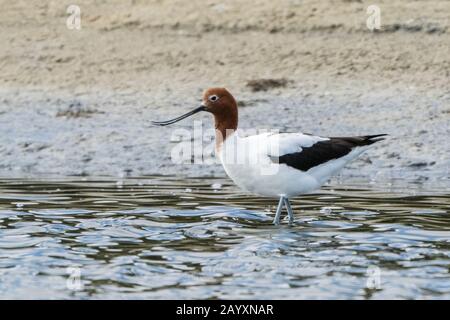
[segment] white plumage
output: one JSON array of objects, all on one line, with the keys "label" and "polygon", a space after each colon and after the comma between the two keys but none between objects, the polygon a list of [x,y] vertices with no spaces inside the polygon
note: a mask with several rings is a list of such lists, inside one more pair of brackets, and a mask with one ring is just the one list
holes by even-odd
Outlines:
[{"label": "white plumage", "polygon": [[290,197],[311,192],[319,188],[333,175],[366,150],[370,146],[357,147],[343,157],[328,161],[305,171],[294,168],[284,163],[274,162],[274,157],[279,157],[286,154],[296,153],[301,154],[303,148],[311,147],[319,141],[326,141],[330,138],[307,135],[300,133],[265,133],[241,138],[238,131],[226,139],[222,146],[217,150],[217,154],[228,176],[240,187],[248,191],[259,195],[271,197]]}]

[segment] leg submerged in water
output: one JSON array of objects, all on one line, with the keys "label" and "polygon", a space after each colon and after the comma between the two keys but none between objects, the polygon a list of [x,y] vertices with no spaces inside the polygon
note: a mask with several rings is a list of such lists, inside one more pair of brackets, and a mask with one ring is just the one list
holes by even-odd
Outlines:
[{"label": "leg submerged in water", "polygon": [[289,199],[286,197],[285,196],[284,201],[285,205],[287,209],[289,218],[289,224],[292,224],[294,220],[293,211],[291,207]]},{"label": "leg submerged in water", "polygon": [[285,197],[281,196],[279,202],[276,212],[275,217],[272,224],[279,225],[280,222],[280,218],[284,202],[284,198]]}]

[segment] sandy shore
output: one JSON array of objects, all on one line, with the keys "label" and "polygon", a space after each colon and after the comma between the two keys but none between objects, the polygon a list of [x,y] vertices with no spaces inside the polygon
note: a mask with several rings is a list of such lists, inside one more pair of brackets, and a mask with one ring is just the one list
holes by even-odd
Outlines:
[{"label": "sandy shore", "polygon": [[[170,174],[223,176],[224,172],[219,165],[174,165],[170,160],[171,136],[176,128],[192,128],[193,121],[185,121],[172,128],[155,128],[150,125],[149,120],[170,118],[196,107],[203,89],[212,86],[225,86],[238,98],[240,105],[240,126],[244,128],[277,128],[332,136],[389,133],[390,138],[376,146],[344,171],[343,175],[368,177],[372,179],[398,178],[427,179],[449,179],[450,164],[450,1],[376,1],[381,10],[381,31],[371,32],[366,25],[368,1],[359,1],[259,0],[252,4],[239,1],[110,1],[95,5],[88,1],[76,1],[81,9],[81,30],[69,30],[66,25],[68,1],[1,1],[0,22],[0,175],[14,177],[51,175],[127,175]],[[195,118],[203,121],[206,129],[212,125],[206,114]],[[276,79],[265,87],[260,79]]]}]

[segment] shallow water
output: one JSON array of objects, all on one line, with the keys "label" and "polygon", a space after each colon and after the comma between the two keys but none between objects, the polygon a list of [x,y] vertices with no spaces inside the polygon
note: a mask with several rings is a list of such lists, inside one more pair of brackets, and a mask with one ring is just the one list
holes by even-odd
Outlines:
[{"label": "shallow water", "polygon": [[173,177],[148,177],[115,181],[109,179],[33,181],[9,179],[0,180],[0,298],[149,298],[189,299],[228,298],[284,299],[323,298],[337,299],[420,298],[450,298],[450,190],[443,188],[431,190],[415,184],[401,185],[331,184],[317,193],[294,199],[295,224],[290,227],[286,222],[276,227],[271,224],[277,200],[263,199],[243,194],[226,179],[177,179]]}]

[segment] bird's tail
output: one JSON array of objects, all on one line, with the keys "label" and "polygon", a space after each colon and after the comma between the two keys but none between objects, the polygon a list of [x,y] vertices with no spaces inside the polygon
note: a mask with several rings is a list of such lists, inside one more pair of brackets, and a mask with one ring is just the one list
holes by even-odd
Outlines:
[{"label": "bird's tail", "polygon": [[352,149],[356,147],[360,147],[372,145],[373,143],[384,140],[384,136],[386,136],[389,134],[378,134],[376,135],[357,136],[347,137],[331,137],[330,139],[335,141],[335,143],[350,149]]}]

